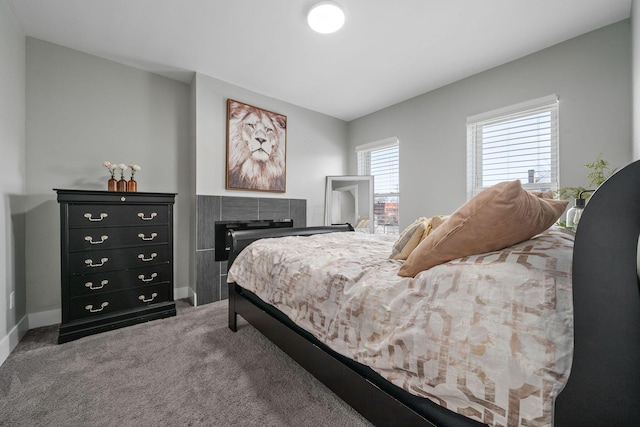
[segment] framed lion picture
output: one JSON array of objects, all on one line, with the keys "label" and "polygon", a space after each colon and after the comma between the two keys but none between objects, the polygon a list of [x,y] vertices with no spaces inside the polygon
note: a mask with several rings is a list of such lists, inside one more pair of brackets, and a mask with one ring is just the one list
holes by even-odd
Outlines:
[{"label": "framed lion picture", "polygon": [[286,139],[287,117],[283,115],[265,110],[230,99],[227,99],[227,147],[226,170],[226,189],[274,192],[285,193],[286,183]]}]

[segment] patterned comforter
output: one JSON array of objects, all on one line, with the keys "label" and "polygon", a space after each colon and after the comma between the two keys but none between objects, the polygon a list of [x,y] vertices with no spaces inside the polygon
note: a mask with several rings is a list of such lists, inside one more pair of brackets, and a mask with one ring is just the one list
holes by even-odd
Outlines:
[{"label": "patterned comforter", "polygon": [[571,276],[573,233],[554,227],[534,238],[500,251],[466,257],[437,266],[412,278],[399,277],[396,273],[402,262],[388,259],[394,238],[357,233],[334,233],[310,236],[258,240],[241,252],[228,273],[228,279],[255,293],[264,301],[278,308],[292,320],[334,350],[373,369],[389,381],[416,395],[428,398],[451,410],[492,425],[524,426],[552,425],[554,401],[569,377],[573,348],[573,326]]}]

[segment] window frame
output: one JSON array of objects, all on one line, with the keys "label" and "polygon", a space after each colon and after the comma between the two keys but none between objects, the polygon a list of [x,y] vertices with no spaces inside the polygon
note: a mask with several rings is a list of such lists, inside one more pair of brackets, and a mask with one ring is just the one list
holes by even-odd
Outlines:
[{"label": "window frame", "polygon": [[524,188],[531,191],[556,191],[559,187],[559,98],[554,94],[468,117],[466,122],[467,132],[467,194],[468,200],[489,186],[483,186],[483,171],[482,158],[483,148],[481,138],[482,129],[487,126],[493,126],[501,122],[505,122],[521,117],[547,112],[551,113],[549,141],[551,145],[550,150],[550,183],[534,183],[522,182]]},{"label": "window frame", "polygon": [[[367,175],[374,176],[374,199],[373,197],[374,234],[378,234],[378,227],[376,227],[375,214],[375,209],[376,199],[386,197],[397,199],[396,208],[397,206],[396,217],[399,223],[392,227],[383,226],[383,232],[386,234],[399,234],[400,196],[400,168],[399,164],[400,160],[400,145],[398,137],[391,137],[385,139],[365,144],[359,145],[355,147],[356,157],[356,163],[357,175]],[[360,168],[364,166],[361,156],[366,153],[391,147],[398,147],[398,156],[397,160],[398,164],[397,170],[398,188],[397,192],[375,193],[376,180],[375,175],[371,174],[371,164],[369,158],[364,171]]]}]

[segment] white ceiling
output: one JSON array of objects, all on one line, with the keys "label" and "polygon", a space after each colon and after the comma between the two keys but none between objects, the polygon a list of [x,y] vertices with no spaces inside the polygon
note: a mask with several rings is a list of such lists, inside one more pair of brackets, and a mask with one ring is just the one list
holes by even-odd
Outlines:
[{"label": "white ceiling", "polygon": [[271,97],[348,121],[585,33],[629,17],[632,0],[395,0],[337,0],[346,10],[346,23],[342,30],[332,35],[316,34],[306,26],[305,13],[315,0],[7,0],[27,35],[189,82],[194,71],[228,82]]}]

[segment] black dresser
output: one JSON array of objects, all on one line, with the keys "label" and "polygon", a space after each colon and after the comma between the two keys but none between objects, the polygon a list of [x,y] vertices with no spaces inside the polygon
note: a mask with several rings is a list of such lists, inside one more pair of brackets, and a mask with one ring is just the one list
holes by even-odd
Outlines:
[{"label": "black dresser", "polygon": [[61,270],[62,322],[59,329],[58,343],[62,343],[100,332],[147,321],[176,315],[173,293],[173,206],[176,193],[112,192],[56,189],[60,206],[61,236]]}]

